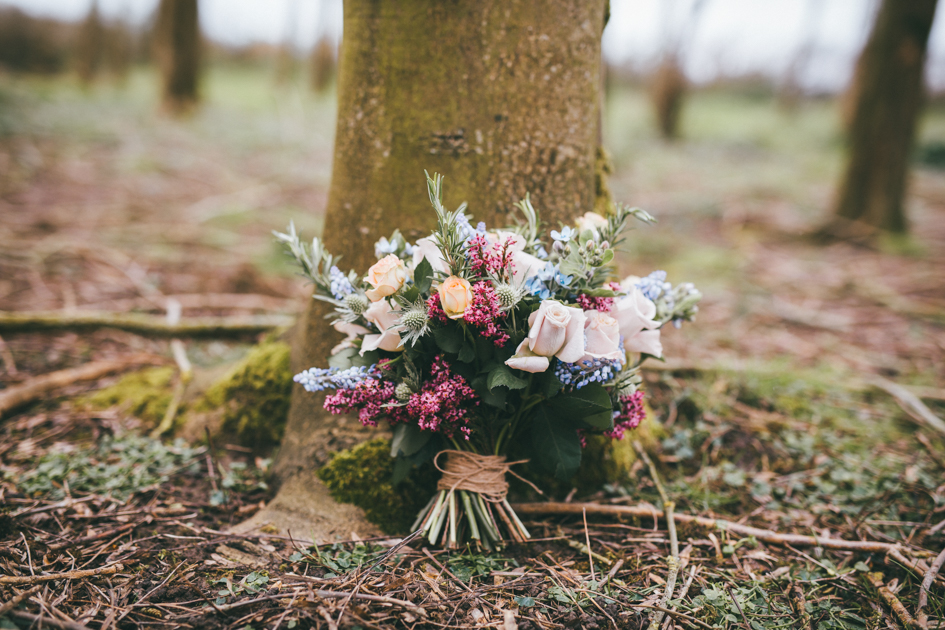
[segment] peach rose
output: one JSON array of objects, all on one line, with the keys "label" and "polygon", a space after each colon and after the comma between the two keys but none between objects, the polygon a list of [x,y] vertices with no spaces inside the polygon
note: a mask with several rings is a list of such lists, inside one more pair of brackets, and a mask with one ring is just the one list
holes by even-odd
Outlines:
[{"label": "peach rose", "polygon": [[586,345],[584,359],[598,359],[615,360],[621,358],[623,354],[619,347],[620,339],[620,332],[617,320],[608,314],[595,310],[585,311],[586,320],[585,331]]},{"label": "peach rose", "polygon": [[598,230],[607,226],[607,218],[595,212],[588,212],[575,220],[576,225],[579,232],[583,232],[585,230],[590,230],[596,236],[599,234]]},{"label": "peach rose", "polygon": [[367,290],[366,295],[372,302],[376,302],[397,292],[403,285],[407,277],[407,270],[402,260],[394,254],[389,254],[377,262],[369,269],[365,280],[372,285],[373,289]]},{"label": "peach rose", "polygon": [[398,303],[391,304],[387,299],[380,299],[370,305],[363,315],[365,319],[376,326],[380,333],[364,335],[361,348],[360,354],[377,349],[393,352],[402,349],[400,333],[404,328],[399,323],[399,316],[396,312],[402,310]]},{"label": "peach rose", "polygon": [[458,319],[462,317],[467,307],[471,304],[472,297],[471,285],[467,280],[454,276],[449,276],[438,286],[438,291],[442,307],[447,316],[453,319]]}]

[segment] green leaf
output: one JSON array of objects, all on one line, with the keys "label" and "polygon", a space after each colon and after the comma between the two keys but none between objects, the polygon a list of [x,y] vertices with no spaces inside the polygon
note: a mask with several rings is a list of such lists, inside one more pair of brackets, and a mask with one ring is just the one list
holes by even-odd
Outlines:
[{"label": "green leaf", "polygon": [[412,424],[397,424],[393,430],[393,437],[391,443],[391,457],[405,456],[409,456],[416,453],[429,441],[433,434],[432,432],[422,430],[418,425]]},{"label": "green leaf", "polygon": [[426,258],[425,256],[416,267],[414,274],[414,284],[420,292],[425,293],[429,291],[433,280],[433,271],[432,266]]},{"label": "green leaf", "polygon": [[594,297],[614,297],[617,295],[616,292],[610,289],[600,288],[584,291],[587,296]]},{"label": "green leaf", "polygon": [[401,293],[408,303],[412,303],[418,300],[420,296],[420,290],[415,286],[410,286],[404,288]]},{"label": "green leaf", "polygon": [[445,352],[456,354],[460,351],[463,345],[463,335],[461,329],[456,325],[448,324],[434,330],[434,338],[439,348]]},{"label": "green leaf", "polygon": [[491,390],[499,386],[504,386],[511,390],[526,388],[528,381],[518,376],[507,366],[503,364],[499,366],[488,374],[487,387]]},{"label": "green leaf", "polygon": [[357,352],[351,359],[351,363],[353,366],[366,367],[377,364],[380,359],[380,352],[376,351],[369,351],[361,355]]},{"label": "green leaf", "polygon": [[471,343],[467,342],[463,344],[463,345],[458,355],[458,360],[462,362],[469,363],[473,361],[476,357],[475,345]]},{"label": "green leaf", "polygon": [[581,458],[581,444],[574,424],[557,413],[551,401],[538,405],[532,425],[531,440],[533,451],[533,460],[539,468],[563,481],[569,480],[579,469]]},{"label": "green leaf", "polygon": [[554,407],[555,413],[561,417],[573,420],[578,419],[594,428],[605,429],[610,428],[612,421],[612,404],[609,393],[603,386],[596,382],[582,388],[566,394],[562,393],[550,400]]},{"label": "green leaf", "polygon": [[515,603],[521,608],[526,608],[534,606],[535,602],[533,598],[528,596],[515,596],[514,599]]},{"label": "green leaf", "polygon": [[609,263],[615,258],[615,253],[613,249],[607,249],[603,255],[603,266]]},{"label": "green leaf", "polygon": [[337,368],[341,370],[347,369],[353,365],[354,357],[358,356],[358,349],[353,347],[349,348],[346,348],[328,358],[328,363],[329,367]]}]

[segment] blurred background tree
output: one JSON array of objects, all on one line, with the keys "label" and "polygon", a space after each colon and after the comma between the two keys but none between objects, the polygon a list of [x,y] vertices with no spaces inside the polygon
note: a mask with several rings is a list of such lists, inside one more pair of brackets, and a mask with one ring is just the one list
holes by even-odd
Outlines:
[{"label": "blurred background tree", "polygon": [[158,10],[154,39],[154,54],[161,72],[162,88],[162,103],[164,108],[171,113],[183,113],[189,111],[199,101],[199,86],[201,70],[201,38],[199,25],[197,0],[161,0]]},{"label": "blurred background tree", "polygon": [[90,9],[80,28],[75,54],[76,71],[83,84],[88,86],[98,73],[102,64],[104,48],[105,31],[98,8],[98,1],[93,1]]},{"label": "blurred background tree", "polygon": [[858,62],[853,85],[854,102],[849,127],[849,150],[847,163],[834,207],[835,217],[825,232],[846,237],[871,237],[879,230],[895,233],[904,233],[908,226],[904,205],[908,171],[918,117],[923,103],[923,77],[928,39],[934,18],[937,0],[883,0],[868,41]]}]

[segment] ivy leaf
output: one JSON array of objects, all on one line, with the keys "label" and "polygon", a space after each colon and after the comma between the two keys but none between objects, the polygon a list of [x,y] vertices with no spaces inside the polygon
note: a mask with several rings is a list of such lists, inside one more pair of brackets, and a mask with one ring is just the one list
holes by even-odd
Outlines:
[{"label": "ivy leaf", "polygon": [[569,480],[579,469],[581,458],[581,444],[574,424],[558,414],[550,401],[537,406],[531,430],[531,441],[533,448],[533,460],[539,468],[563,481]]},{"label": "ivy leaf", "polygon": [[511,390],[522,389],[527,386],[528,381],[514,374],[511,369],[503,364],[491,371],[488,376],[487,387],[491,390],[499,386],[504,386]]},{"label": "ivy leaf", "polygon": [[439,348],[445,352],[453,354],[458,354],[463,345],[463,335],[458,326],[448,324],[434,330],[434,338]]},{"label": "ivy leaf", "polygon": [[429,291],[433,280],[433,271],[432,266],[426,258],[425,256],[417,266],[414,272],[414,284],[421,293],[425,293]]}]

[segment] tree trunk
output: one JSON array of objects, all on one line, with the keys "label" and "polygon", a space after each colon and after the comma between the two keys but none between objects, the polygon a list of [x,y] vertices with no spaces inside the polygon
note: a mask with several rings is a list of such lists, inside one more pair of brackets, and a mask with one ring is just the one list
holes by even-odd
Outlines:
[{"label": "tree trunk", "polygon": [[829,231],[852,235],[871,234],[877,229],[901,234],[908,229],[903,206],[907,180],[907,170],[923,96],[923,72],[928,38],[935,12],[936,0],[883,0],[868,41],[858,63],[856,81],[856,99],[850,127],[849,157],[835,206],[835,223]]},{"label": "tree trunk", "polygon": [[188,111],[198,100],[201,48],[197,0],[161,0],[159,7],[156,28],[156,55],[162,78],[162,95],[164,108],[173,113]]},{"label": "tree trunk", "polygon": [[81,82],[86,85],[90,84],[99,71],[103,57],[104,29],[98,9],[98,3],[94,1],[80,29],[76,49],[76,69]]},{"label": "tree trunk", "polygon": [[[427,199],[424,169],[445,175],[445,204],[452,208],[466,200],[474,217],[493,227],[508,224],[514,203],[529,193],[546,224],[555,226],[594,208],[601,77],[601,40],[607,0],[518,0],[501,2],[480,0],[383,2],[379,0],[349,0],[344,3],[344,34],[338,80],[339,107],[332,178],[323,237],[332,252],[344,256],[342,267],[365,271],[374,261],[374,241],[398,228],[412,241],[429,233],[436,221]],[[280,478],[325,462],[328,451],[337,447],[337,430],[330,433],[320,397],[294,387],[287,428],[275,469]],[[324,365],[337,336],[325,325],[323,303],[313,301],[297,327],[293,351],[293,370]]]},{"label": "tree trunk", "polygon": [[323,94],[328,91],[337,69],[336,46],[327,35],[319,37],[312,51],[310,59],[310,76],[312,89],[318,94]]}]

